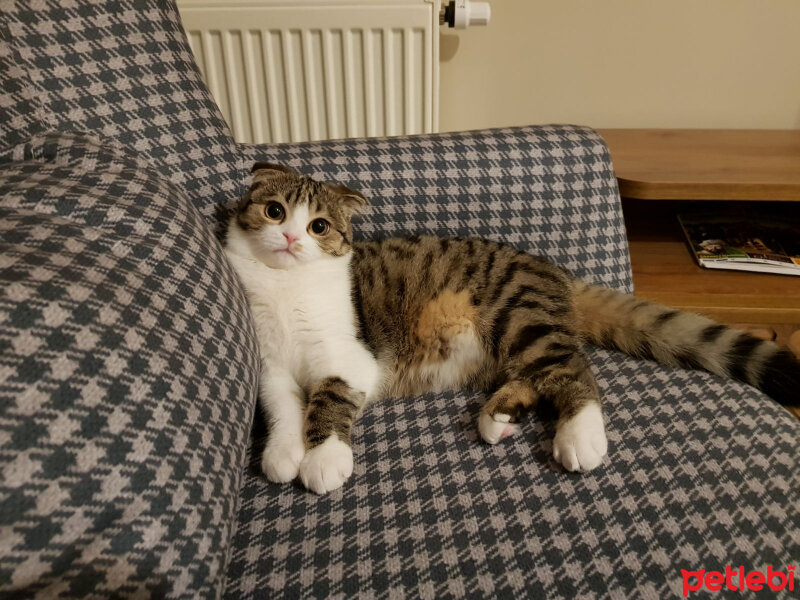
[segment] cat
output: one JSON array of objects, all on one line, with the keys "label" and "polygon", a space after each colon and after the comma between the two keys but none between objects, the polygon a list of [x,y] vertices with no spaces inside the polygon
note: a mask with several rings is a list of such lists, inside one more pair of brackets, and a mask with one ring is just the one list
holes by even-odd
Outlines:
[{"label": "cat", "polygon": [[247,293],[263,358],[259,397],[270,426],[261,467],[271,482],[288,482],[298,477],[307,488],[322,495],[343,485],[354,469],[350,438],[354,421],[367,402],[383,398],[467,388],[490,392],[476,424],[482,438],[491,445],[516,432],[516,422],[540,401],[549,401],[558,413],[552,456],[568,470],[586,472],[600,465],[608,450],[600,393],[581,348],[586,342],[675,366],[702,369],[756,386],[783,404],[795,404],[800,383],[800,364],[789,351],[700,316],[653,304],[630,295],[583,282],[550,262],[489,240],[421,236],[354,243],[351,217],[367,204],[363,195],[342,185],[318,182],[283,166],[258,162],[253,168],[253,185],[227,223],[226,252]]}]

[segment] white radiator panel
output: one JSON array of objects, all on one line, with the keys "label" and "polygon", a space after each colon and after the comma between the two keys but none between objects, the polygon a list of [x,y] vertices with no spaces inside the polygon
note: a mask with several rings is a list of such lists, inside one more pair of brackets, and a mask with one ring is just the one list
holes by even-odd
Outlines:
[{"label": "white radiator panel", "polygon": [[300,0],[291,4],[261,1],[182,0],[178,4],[193,53],[207,83],[238,142],[265,143],[436,132],[438,127],[438,1],[416,0],[375,0],[349,4],[322,0]]}]

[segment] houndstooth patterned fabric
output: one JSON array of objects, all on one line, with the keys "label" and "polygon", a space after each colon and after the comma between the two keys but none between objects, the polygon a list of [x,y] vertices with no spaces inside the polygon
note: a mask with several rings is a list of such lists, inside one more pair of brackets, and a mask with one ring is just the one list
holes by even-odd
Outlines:
[{"label": "houndstooth patterned fabric", "polygon": [[224,203],[241,192],[239,157],[233,139],[195,64],[174,3],[155,0],[0,0],[0,149],[9,147],[35,133],[55,129],[92,132],[115,140],[146,159],[150,165],[180,187],[204,215],[213,215],[215,204]]},{"label": "houndstooth patterned fabric", "polygon": [[156,597],[216,598],[224,573],[254,404],[258,369],[258,352],[244,296],[214,237],[184,193],[149,168],[147,159],[87,136],[58,133],[39,136],[0,155],[0,478],[0,597],[83,598]]},{"label": "houndstooth patterned fabric", "polygon": [[[269,160],[290,164],[304,173],[353,185],[370,196],[373,208],[357,223],[362,238],[421,232],[475,235],[508,242],[554,260],[588,279],[630,291],[631,279],[616,186],[604,145],[591,131],[572,127],[523,128],[378,140],[356,140],[267,147],[236,147],[193,62],[174,4],[155,0],[0,0],[0,497],[0,595],[59,597],[215,597],[226,574],[226,597],[442,597],[659,598],[680,593],[680,568],[784,565],[800,556],[797,503],[798,424],[752,388],[599,351],[590,354],[607,399],[611,462],[587,476],[566,475],[550,458],[553,424],[537,415],[525,423],[522,434],[492,448],[479,442],[474,423],[481,398],[460,393],[380,403],[369,409],[355,430],[356,473],[344,488],[320,498],[294,486],[270,486],[258,471],[258,454],[264,435],[259,416],[248,466],[241,472],[255,391],[256,346],[241,292],[190,202],[207,218],[216,204],[230,204],[246,189],[252,161]],[[235,543],[228,544],[239,495]],[[50,129],[93,133],[40,135]]]},{"label": "houndstooth patterned fabric", "polygon": [[354,475],[342,488],[320,497],[295,485],[270,485],[259,472],[259,454],[264,439],[255,442],[244,484],[225,597],[234,600],[253,598],[441,598],[658,599],[681,596],[681,569],[725,569],[725,565],[743,565],[748,569],[782,568],[800,558],[800,508],[797,502],[800,422],[754,389],[698,372],[666,368],[598,349],[589,356],[605,399],[610,450],[604,465],[586,475],[566,473],[552,458],[553,421],[537,414],[522,422],[522,432],[493,447],[481,442],[475,424],[483,397],[467,394],[445,394],[385,401],[369,407],[353,431]]},{"label": "houndstooth patterned fabric", "polygon": [[31,136],[44,130],[44,118],[41,113],[41,107],[23,69],[23,62],[13,47],[6,20],[1,16],[4,4],[0,1],[0,148],[8,147],[22,142]]},{"label": "houndstooth patterned fabric", "polygon": [[357,238],[370,239],[415,233],[473,236],[504,242],[552,260],[585,279],[630,291],[632,284],[626,237],[619,201],[617,183],[604,142],[592,129],[570,126],[541,126],[380,139],[363,139],[266,146],[241,146],[246,170],[241,177],[249,181],[251,166],[258,161],[284,163],[309,176],[343,183],[363,192],[371,203],[364,215],[353,222]]}]

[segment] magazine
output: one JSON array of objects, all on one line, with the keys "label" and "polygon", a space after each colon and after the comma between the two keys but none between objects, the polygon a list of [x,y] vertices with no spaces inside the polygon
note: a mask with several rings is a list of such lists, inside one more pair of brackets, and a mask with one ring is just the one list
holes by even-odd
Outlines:
[{"label": "magazine", "polygon": [[703,267],[800,276],[800,220],[769,217],[748,220],[742,216],[696,215],[678,215],[679,221],[697,261]]}]

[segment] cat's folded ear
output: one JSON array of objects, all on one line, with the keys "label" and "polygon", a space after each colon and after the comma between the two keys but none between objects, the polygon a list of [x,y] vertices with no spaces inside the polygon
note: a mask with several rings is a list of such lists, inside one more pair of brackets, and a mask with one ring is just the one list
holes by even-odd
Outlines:
[{"label": "cat's folded ear", "polygon": [[260,178],[266,178],[285,175],[298,176],[297,172],[290,168],[285,166],[271,163],[260,162],[256,162],[251,169],[251,173]]},{"label": "cat's folded ear", "polygon": [[330,191],[336,194],[343,206],[352,213],[359,213],[367,204],[367,200],[362,194],[343,185],[334,183],[327,183],[326,185]]}]

